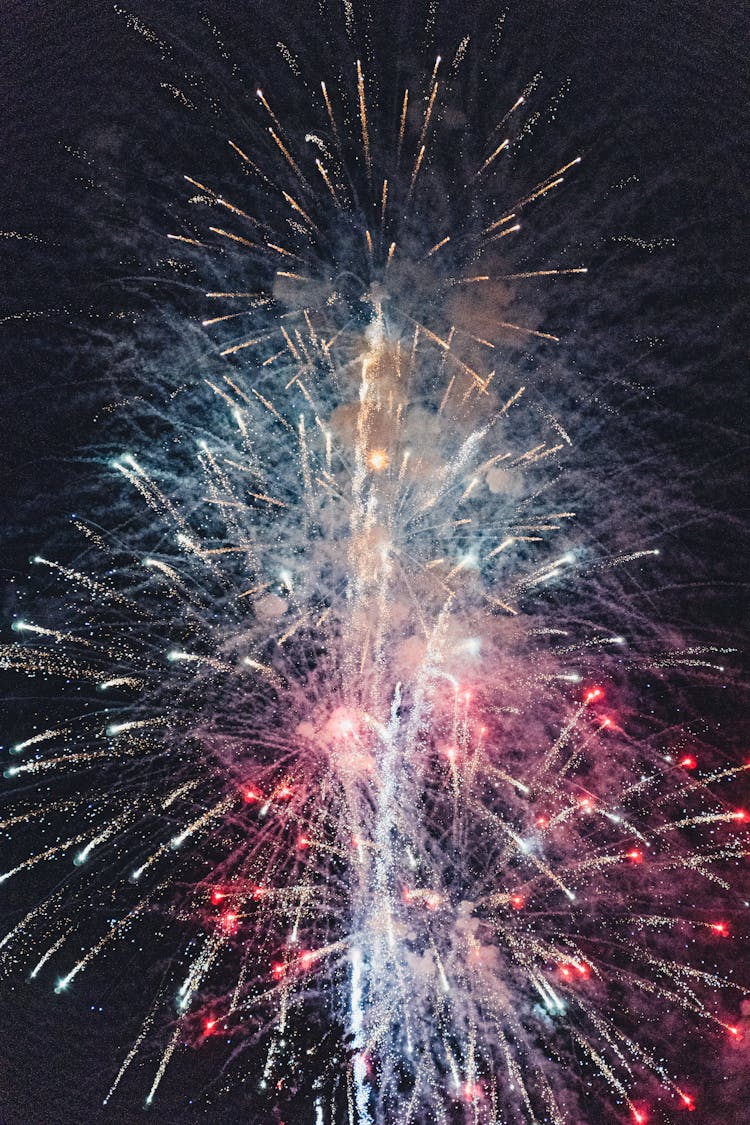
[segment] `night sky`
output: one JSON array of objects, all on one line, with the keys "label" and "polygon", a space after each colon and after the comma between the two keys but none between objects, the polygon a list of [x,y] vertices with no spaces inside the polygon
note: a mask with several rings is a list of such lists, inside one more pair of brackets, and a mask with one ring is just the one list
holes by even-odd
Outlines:
[{"label": "night sky", "polygon": [[[746,504],[749,403],[742,293],[747,273],[746,65],[747,21],[737,3],[529,2],[509,4],[493,83],[466,81],[481,132],[539,70],[543,75],[542,103],[565,91],[547,127],[558,145],[550,160],[580,151],[585,155],[578,187],[565,212],[539,213],[540,237],[577,243],[599,269],[595,280],[553,305],[539,294],[538,310],[566,336],[570,391],[563,413],[598,407],[575,397],[577,371],[598,372],[603,403],[613,405],[612,436],[626,441],[612,512],[631,509],[660,527],[670,550],[669,573],[653,596],[654,616],[697,643],[736,646],[723,682],[686,684],[679,699],[723,760],[737,760],[748,734],[744,641],[748,625]],[[70,516],[108,508],[97,466],[117,447],[106,405],[134,393],[154,364],[168,362],[175,384],[201,360],[194,332],[181,339],[178,325],[203,314],[193,292],[163,283],[164,236],[185,214],[183,174],[231,176],[226,137],[241,139],[251,91],[259,84],[273,90],[280,114],[300,104],[283,90],[278,40],[324,72],[331,46],[319,30],[318,5],[172,0],[123,2],[170,47],[165,52],[129,28],[125,16],[103,0],[7,0],[0,15],[0,149],[3,167],[0,222],[0,346],[3,398],[0,412],[3,644],[13,639],[7,624],[34,583],[26,559],[37,551],[64,550]],[[144,1075],[131,1075],[108,1111],[100,1105],[167,964],[168,945],[149,941],[147,926],[139,950],[131,948],[95,963],[62,998],[12,972],[0,978],[0,1125],[141,1122]],[[375,1],[368,5],[371,41],[387,75],[425,63],[459,27],[480,54],[500,11],[491,3],[441,4],[431,47],[419,48],[423,6]],[[225,1057],[218,1044],[181,1056],[169,1070],[149,1118],[160,1123],[278,1121],[272,1106],[255,1111],[240,1086],[230,1100],[203,1095]],[[673,1043],[683,1071],[709,1090],[692,1119],[710,1125],[738,1125],[747,1120],[748,1047],[722,1053],[689,1027]],[[55,688],[5,674],[4,747],[21,737],[34,713],[55,714]],[[0,888],[0,936],[51,886],[46,871]],[[193,110],[185,111],[168,90],[188,70],[203,77]],[[636,414],[622,418],[623,388],[630,378],[647,389]],[[733,949],[750,983],[749,926],[744,922]],[[282,1118],[288,1125],[313,1121],[312,1109],[298,1106]],[[2,836],[0,854],[17,856],[29,849]],[[609,504],[606,470],[591,504]],[[205,16],[220,31],[230,59],[223,59]],[[639,435],[630,454],[627,434]]]}]

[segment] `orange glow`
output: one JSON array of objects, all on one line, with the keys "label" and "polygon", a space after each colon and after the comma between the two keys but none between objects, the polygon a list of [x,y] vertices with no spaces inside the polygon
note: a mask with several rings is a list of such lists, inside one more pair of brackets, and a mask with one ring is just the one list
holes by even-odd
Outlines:
[{"label": "orange glow", "polygon": [[375,472],[380,472],[386,469],[389,464],[389,459],[385,450],[381,449],[375,449],[370,451],[367,459],[367,463],[370,469]]}]

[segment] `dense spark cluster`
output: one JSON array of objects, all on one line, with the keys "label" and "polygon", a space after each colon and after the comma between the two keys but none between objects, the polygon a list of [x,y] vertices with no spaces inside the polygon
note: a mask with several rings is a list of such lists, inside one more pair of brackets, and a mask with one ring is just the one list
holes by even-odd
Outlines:
[{"label": "dense spark cluster", "polygon": [[2,830],[20,832],[29,849],[0,875],[1,884],[46,866],[76,868],[0,938],[2,959],[63,994],[142,926],[171,962],[104,1102],[144,1052],[144,1098],[152,1104],[171,1059],[222,1033],[234,1043],[224,1084],[246,1083],[248,1105],[264,1107],[302,1088],[310,1123],[647,1121],[651,1099],[691,1110],[697,1095],[687,1076],[673,1073],[654,1019],[696,1021],[709,1036],[738,1037],[741,986],[709,966],[712,945],[732,938],[732,866],[747,853],[746,812],[732,803],[730,783],[747,764],[704,770],[692,740],[639,714],[627,686],[628,670],[685,667],[721,672],[722,654],[704,647],[637,648],[644,631],[617,575],[638,568],[646,581],[662,561],[652,539],[611,555],[574,529],[587,486],[567,424],[517,371],[518,345],[553,349],[561,330],[508,312],[526,279],[586,274],[584,261],[533,262],[534,245],[522,247],[524,214],[549,204],[580,162],[576,153],[531,183],[514,157],[534,121],[529,90],[508,101],[490,137],[464,138],[457,158],[458,75],[469,45],[465,40],[394,99],[354,53],[338,80],[300,81],[296,114],[276,109],[272,90],[257,90],[257,148],[228,137],[247,181],[231,198],[199,171],[185,180],[210,217],[168,235],[217,278],[202,325],[215,336],[217,360],[186,396],[173,395],[152,433],[133,427],[133,445],[106,466],[107,486],[127,498],[128,516],[110,531],[76,516],[82,545],[72,561],[35,556],[47,590],[1,650],[3,668],[78,685],[88,704],[36,725],[9,749]]}]

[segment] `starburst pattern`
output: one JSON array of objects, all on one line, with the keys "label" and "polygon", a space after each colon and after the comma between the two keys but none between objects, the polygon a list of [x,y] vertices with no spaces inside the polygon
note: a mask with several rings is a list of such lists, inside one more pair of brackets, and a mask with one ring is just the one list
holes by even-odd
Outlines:
[{"label": "starburst pattern", "polygon": [[[87,706],[40,724],[11,748],[2,826],[38,843],[0,875],[2,883],[48,864],[77,868],[0,939],[3,958],[65,993],[94,960],[162,917],[164,945],[186,933],[105,1101],[152,1038],[161,1048],[144,1093],[151,1104],[174,1053],[224,1032],[238,1045],[224,1083],[246,1080],[259,1100],[302,1082],[318,1121],[569,1121],[577,1111],[645,1122],[654,1089],[672,1106],[693,1109],[696,1094],[666,1061],[649,1026],[654,1009],[701,1025],[709,1035],[738,1038],[739,985],[706,962],[732,934],[731,867],[746,854],[746,812],[732,801],[730,784],[747,764],[703,765],[695,740],[639,710],[628,676],[679,668],[721,674],[725,657],[717,646],[655,647],[625,576],[648,583],[663,565],[652,537],[613,552],[575,526],[596,473],[614,472],[618,452],[603,449],[592,470],[523,358],[553,363],[563,329],[517,299],[525,283],[590,285],[586,266],[567,245],[554,262],[524,241],[524,216],[553,204],[581,162],[576,152],[527,183],[522,146],[535,124],[534,83],[508,101],[489,135],[457,137],[467,39],[394,96],[353,52],[339,78],[315,81],[284,47],[298,93],[295,111],[277,109],[272,90],[256,90],[255,147],[228,137],[247,184],[236,195],[197,172],[184,178],[206,220],[187,219],[167,236],[212,285],[201,299],[216,353],[211,368],[132,431],[132,446],[103,468],[124,517],[110,527],[75,517],[82,545],[73,559],[33,558],[47,588],[1,651],[4,668],[79,685]],[[99,934],[79,951],[81,922]]]}]

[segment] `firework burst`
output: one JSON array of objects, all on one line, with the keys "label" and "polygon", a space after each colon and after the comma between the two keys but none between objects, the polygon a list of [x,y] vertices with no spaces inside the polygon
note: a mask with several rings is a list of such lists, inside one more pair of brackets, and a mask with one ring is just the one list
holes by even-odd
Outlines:
[{"label": "firework burst", "polygon": [[[50,581],[1,651],[4,668],[77,685],[85,702],[35,726],[9,749],[3,827],[37,843],[0,874],[2,884],[49,865],[59,879],[0,939],[4,960],[63,995],[140,927],[160,928],[169,967],[103,1101],[144,1054],[144,1099],[154,1104],[171,1058],[220,1034],[234,1044],[221,1086],[245,1082],[250,1106],[295,1098],[305,1121],[410,1122],[645,1121],[655,1093],[674,1108],[693,1108],[697,1093],[668,1063],[649,1024],[655,1010],[702,1025],[708,1035],[738,1038],[739,985],[710,966],[713,947],[731,939],[736,902],[727,870],[746,853],[746,812],[732,801],[730,783],[747,765],[704,766],[696,740],[640,710],[628,677],[687,668],[720,675],[725,657],[712,646],[659,647],[628,589],[633,572],[646,585],[662,564],[652,531],[613,549],[577,527],[602,474],[618,475],[618,453],[579,454],[573,434],[581,422],[558,417],[532,367],[553,365],[565,324],[548,323],[523,286],[591,284],[573,241],[555,254],[524,238],[526,215],[561,206],[581,159],[575,151],[529,179],[522,152],[537,119],[533,81],[502,104],[494,128],[477,137],[468,128],[462,70],[471,46],[461,37],[409,84],[391,88],[373,60],[352,48],[322,80],[284,47],[295,92],[256,89],[249,134],[227,137],[243,182],[227,189],[198,168],[184,177],[193,211],[167,234],[174,252],[205,278],[202,323],[215,351],[205,370],[130,429],[129,447],[103,467],[121,517],[108,528],[76,516],[82,546],[63,560],[36,555],[32,562]],[[353,10],[346,5],[346,33],[357,42]]]}]

